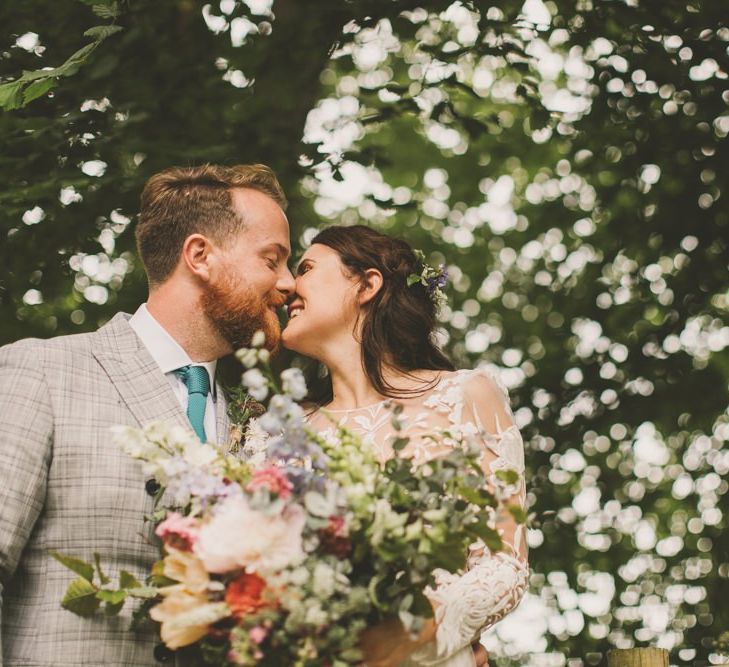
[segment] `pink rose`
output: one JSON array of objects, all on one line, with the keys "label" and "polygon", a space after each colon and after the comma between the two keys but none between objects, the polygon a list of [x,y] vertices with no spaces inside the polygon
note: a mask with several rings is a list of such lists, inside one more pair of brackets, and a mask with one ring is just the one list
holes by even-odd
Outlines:
[{"label": "pink rose", "polygon": [[293,485],[284,473],[278,468],[271,466],[254,471],[253,476],[246,488],[247,491],[254,492],[258,489],[262,488],[266,488],[270,493],[278,495],[281,499],[287,499],[292,495]]},{"label": "pink rose", "polygon": [[250,629],[249,634],[252,641],[256,644],[261,644],[265,639],[268,633],[267,629],[260,626],[257,626]]},{"label": "pink rose", "polygon": [[171,546],[181,551],[190,551],[197,540],[199,532],[199,524],[198,520],[190,517],[185,517],[175,512],[173,512],[167,515],[166,519],[157,526],[155,533],[159,537],[169,546]]}]

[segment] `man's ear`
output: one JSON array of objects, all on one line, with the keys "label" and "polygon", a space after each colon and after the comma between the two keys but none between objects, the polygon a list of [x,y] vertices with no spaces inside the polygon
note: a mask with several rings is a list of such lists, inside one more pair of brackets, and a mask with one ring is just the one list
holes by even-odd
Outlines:
[{"label": "man's ear", "polygon": [[364,277],[360,285],[360,289],[358,293],[358,302],[360,306],[364,305],[372,300],[382,287],[384,282],[383,277],[380,271],[371,267],[365,271]]},{"label": "man's ear", "polygon": [[181,254],[181,259],[185,264],[189,272],[206,283],[210,280],[212,243],[207,237],[201,234],[192,234],[185,239]]}]

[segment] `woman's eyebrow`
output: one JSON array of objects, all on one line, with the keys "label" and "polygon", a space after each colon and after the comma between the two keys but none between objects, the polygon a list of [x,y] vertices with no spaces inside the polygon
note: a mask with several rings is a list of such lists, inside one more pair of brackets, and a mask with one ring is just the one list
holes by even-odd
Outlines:
[{"label": "woman's eyebrow", "polygon": [[296,268],[296,275],[301,275],[301,271],[303,267],[306,263],[313,263],[313,260],[309,259],[310,258],[301,259]]}]

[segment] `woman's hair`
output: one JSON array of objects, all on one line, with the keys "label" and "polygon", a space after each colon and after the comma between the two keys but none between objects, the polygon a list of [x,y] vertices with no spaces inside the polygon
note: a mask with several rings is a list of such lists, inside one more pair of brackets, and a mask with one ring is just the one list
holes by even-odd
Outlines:
[{"label": "woman's hair", "polygon": [[[383,277],[383,284],[374,297],[367,303],[357,325],[361,320],[361,351],[363,368],[374,388],[382,395],[395,398],[418,394],[432,386],[432,382],[423,379],[423,389],[401,390],[387,383],[383,376],[383,368],[390,367],[406,373],[422,369],[435,370],[453,370],[454,366],[433,341],[436,324],[436,306],[424,285],[418,283],[408,286],[408,276],[421,273],[422,266],[408,243],[360,225],[328,227],[313,238],[312,244],[321,244],[335,250],[348,274],[364,281],[366,269],[378,269]],[[309,377],[309,399],[320,406],[332,400],[331,379],[318,375]]]}]

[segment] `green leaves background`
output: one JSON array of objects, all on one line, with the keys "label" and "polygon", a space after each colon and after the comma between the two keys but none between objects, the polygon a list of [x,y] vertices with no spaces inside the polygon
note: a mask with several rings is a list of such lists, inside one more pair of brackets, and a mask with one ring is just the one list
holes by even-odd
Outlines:
[{"label": "green leaves background", "polygon": [[536,525],[530,533],[533,596],[518,610],[543,623],[525,646],[501,631],[501,664],[538,664],[542,653],[575,665],[597,665],[610,646],[661,645],[671,649],[673,665],[707,665],[713,639],[729,626],[729,542],[726,526],[728,331],[727,170],[729,21],[724,3],[692,0],[645,3],[592,1],[467,3],[364,0],[309,3],[275,0],[272,17],[260,4],[134,1],[45,3],[31,0],[0,5],[0,23],[7,27],[0,52],[0,173],[0,305],[2,342],[94,329],[118,310],[132,311],[145,297],[145,284],[133,249],[132,228],[142,184],[152,173],[171,164],[266,161],[278,172],[291,200],[289,216],[297,249],[320,223],[361,221],[407,238],[435,264],[448,263],[452,281],[441,334],[448,350],[464,367],[487,361],[501,367],[525,441]]}]

